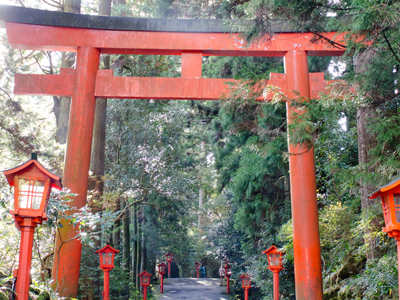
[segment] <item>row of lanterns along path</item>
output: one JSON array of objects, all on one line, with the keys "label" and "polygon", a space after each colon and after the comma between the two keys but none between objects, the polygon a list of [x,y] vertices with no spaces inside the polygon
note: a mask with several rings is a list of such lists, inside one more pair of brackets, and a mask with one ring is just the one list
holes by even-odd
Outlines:
[{"label": "row of lanterns along path", "polygon": [[[33,153],[31,159],[17,167],[3,171],[10,186],[14,186],[14,207],[10,212],[15,220],[15,225],[21,232],[21,236],[19,256],[19,267],[12,272],[15,278],[15,300],[28,300],[33,240],[34,230],[36,226],[47,220],[46,210],[49,199],[51,188],[62,190],[61,177],[50,172],[37,161],[37,153]],[[398,255],[400,252],[400,176],[388,184],[381,187],[371,195],[370,199],[380,197],[386,226],[382,230],[396,239]],[[100,267],[104,272],[104,283],[103,300],[109,300],[109,273],[113,268],[114,257],[119,251],[107,245],[96,252],[100,254]],[[279,272],[283,269],[282,262],[282,252],[273,246],[262,253],[268,256],[269,269],[274,273],[274,300],[279,300]],[[144,299],[147,299],[147,288],[150,284],[151,274],[144,271],[139,274],[143,288]],[[251,278],[245,274],[239,277],[242,281],[242,286],[245,290],[245,299],[248,299],[248,290],[251,285]],[[230,267],[225,263],[225,276],[227,280],[227,292],[229,295],[229,279],[231,275]],[[161,292],[163,292],[163,279],[166,265],[162,263],[158,266],[161,277]],[[168,253],[166,257],[168,264],[168,278],[170,278],[170,264],[173,258],[172,254]],[[199,275],[200,263],[196,262],[197,278]],[[397,260],[400,266],[400,255]],[[400,271],[399,273],[399,284],[400,282]]]}]

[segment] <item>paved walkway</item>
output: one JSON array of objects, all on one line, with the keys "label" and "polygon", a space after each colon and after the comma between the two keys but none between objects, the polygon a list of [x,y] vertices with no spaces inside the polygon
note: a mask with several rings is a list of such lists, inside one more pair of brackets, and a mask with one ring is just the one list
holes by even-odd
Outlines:
[{"label": "paved walkway", "polygon": [[160,294],[159,290],[159,286],[156,286],[154,295],[157,300],[217,300],[222,300],[231,299],[226,293],[226,286],[220,286],[220,279],[212,278],[173,278],[171,279],[164,279],[164,293]]}]

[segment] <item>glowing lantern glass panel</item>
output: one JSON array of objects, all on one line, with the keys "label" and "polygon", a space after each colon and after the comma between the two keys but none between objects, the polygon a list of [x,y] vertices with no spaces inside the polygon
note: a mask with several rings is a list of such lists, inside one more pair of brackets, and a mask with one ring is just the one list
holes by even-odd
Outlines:
[{"label": "glowing lantern glass panel", "polygon": [[388,194],[380,196],[382,197],[382,203],[383,211],[384,215],[385,223],[386,226],[392,223],[391,220],[391,216],[389,202],[389,198]]},{"label": "glowing lantern glass panel", "polygon": [[400,193],[394,193],[393,195],[394,201],[394,205],[396,221],[398,223],[400,223]]},{"label": "glowing lantern glass panel", "polygon": [[104,266],[105,265],[113,265],[113,253],[109,252],[107,254],[107,252],[105,253],[101,253]]},{"label": "glowing lantern glass panel", "polygon": [[38,210],[41,206],[41,202],[43,198],[45,189],[45,180],[36,180],[32,179],[18,178],[18,204],[19,208],[29,209],[33,209]]},{"label": "glowing lantern glass panel", "polygon": [[269,262],[270,266],[280,266],[280,262],[281,262],[280,258],[280,254],[278,253],[271,253],[267,256],[269,256]]}]

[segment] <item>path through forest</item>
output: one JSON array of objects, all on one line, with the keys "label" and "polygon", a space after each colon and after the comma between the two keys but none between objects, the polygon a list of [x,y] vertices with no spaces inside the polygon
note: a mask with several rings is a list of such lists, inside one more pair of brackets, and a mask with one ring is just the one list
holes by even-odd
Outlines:
[{"label": "path through forest", "polygon": [[220,286],[220,279],[212,278],[174,278],[170,279],[164,279],[164,293],[162,294],[159,293],[159,286],[156,287],[157,291],[155,294],[157,300],[217,300],[221,300],[232,299],[226,293],[226,286]]}]

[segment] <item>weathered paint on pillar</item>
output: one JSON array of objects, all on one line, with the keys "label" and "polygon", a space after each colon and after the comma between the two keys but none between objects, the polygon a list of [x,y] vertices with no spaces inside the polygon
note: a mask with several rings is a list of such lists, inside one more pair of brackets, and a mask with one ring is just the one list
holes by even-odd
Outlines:
[{"label": "weathered paint on pillar", "polygon": [[[314,154],[313,148],[309,148],[304,145],[293,145],[289,138],[289,158],[292,214],[295,274],[296,299],[301,300],[323,300],[323,294],[320,243],[319,236],[318,209],[317,205],[315,167]],[[294,99],[298,96],[292,91],[295,91],[305,98],[309,98],[310,94],[310,89],[307,56],[305,51],[297,50],[287,51],[285,58],[285,69],[289,98]],[[297,111],[288,101],[287,106],[287,111],[288,123],[292,123],[293,113]]]},{"label": "weathered paint on pillar", "polygon": [[[95,98],[94,94],[97,71],[99,66],[99,51],[91,47],[79,47],[77,51],[77,65],[74,80],[74,85],[71,105],[65,162],[64,177],[63,175],[64,186],[73,193],[77,194],[70,203],[70,205],[79,208],[83,207],[86,203],[88,179],[95,108]],[[61,222],[63,226],[60,230],[56,240],[54,260],[52,273],[61,296],[76,298],[78,291],[79,272],[81,259],[81,242],[77,239],[73,239],[77,233],[77,228],[70,227],[64,219]],[[63,244],[61,243],[70,239],[71,240]]]}]

